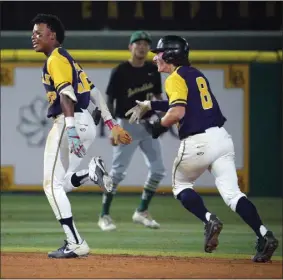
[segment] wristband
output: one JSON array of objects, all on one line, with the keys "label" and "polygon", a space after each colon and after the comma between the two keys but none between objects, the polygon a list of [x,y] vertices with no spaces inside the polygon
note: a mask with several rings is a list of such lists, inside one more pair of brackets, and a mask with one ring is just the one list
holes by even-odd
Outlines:
[{"label": "wristband", "polygon": [[107,120],[103,123],[109,128],[107,129],[112,130],[113,127],[117,125],[114,121],[113,119],[109,119],[111,120]]},{"label": "wristband", "polygon": [[65,121],[66,127],[75,127],[75,121],[74,117],[65,117]]}]

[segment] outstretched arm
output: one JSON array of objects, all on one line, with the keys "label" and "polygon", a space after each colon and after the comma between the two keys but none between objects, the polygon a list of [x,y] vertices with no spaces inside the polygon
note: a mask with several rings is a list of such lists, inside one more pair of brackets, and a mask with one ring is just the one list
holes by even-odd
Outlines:
[{"label": "outstretched arm", "polygon": [[169,108],[169,104],[168,100],[158,100],[156,101],[151,101],[151,109],[155,111],[158,111],[167,112]]},{"label": "outstretched arm", "polygon": [[181,106],[177,106],[169,109],[163,118],[161,119],[160,124],[163,126],[168,128],[177,123],[184,117],[185,113],[185,107]]},{"label": "outstretched arm", "polygon": [[101,111],[101,115],[103,119],[104,123],[109,129],[111,132],[113,137],[116,144],[120,143],[123,144],[130,144],[132,140],[132,139],[128,132],[123,129],[123,128],[119,126],[113,118],[105,101],[100,91],[96,87],[91,91],[90,96],[91,100]]},{"label": "outstretched arm", "polygon": [[[112,123],[112,128],[115,124],[115,121],[112,116],[108,107],[100,91],[97,87],[95,87],[91,90],[90,97],[91,101],[101,110],[101,114],[105,124],[107,124],[107,123],[111,126],[110,124]],[[109,127],[108,125],[109,129],[112,129]]]},{"label": "outstretched arm", "polygon": [[130,116],[129,121],[129,123],[139,122],[140,120],[146,113],[147,112],[151,110],[158,111],[167,112],[169,108],[169,104],[168,101],[163,100],[157,101],[148,101],[150,100],[140,101],[136,100],[137,105],[132,108],[126,112],[125,116]]}]

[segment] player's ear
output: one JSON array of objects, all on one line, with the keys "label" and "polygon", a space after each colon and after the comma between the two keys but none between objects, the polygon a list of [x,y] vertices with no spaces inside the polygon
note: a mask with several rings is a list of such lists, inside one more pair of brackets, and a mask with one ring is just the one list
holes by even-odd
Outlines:
[{"label": "player's ear", "polygon": [[55,32],[51,32],[51,38],[52,40],[56,40],[56,33]]},{"label": "player's ear", "polygon": [[129,44],[128,46],[130,53],[132,50],[132,44]]}]

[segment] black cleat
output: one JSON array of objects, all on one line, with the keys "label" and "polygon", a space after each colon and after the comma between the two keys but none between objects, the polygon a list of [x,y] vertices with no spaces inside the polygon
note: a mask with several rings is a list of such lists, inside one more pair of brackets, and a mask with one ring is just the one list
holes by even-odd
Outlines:
[{"label": "black cleat", "polygon": [[223,227],[223,223],[213,214],[211,214],[209,222],[205,225],[205,234],[204,232],[205,237],[204,248],[205,252],[210,253],[216,249],[219,243],[218,238],[219,235]]},{"label": "black cleat", "polygon": [[276,239],[271,231],[267,231],[267,232],[264,237],[260,238],[258,238],[256,244],[255,248],[257,251],[255,255],[252,259],[255,262],[263,263],[271,261],[272,256],[275,251],[277,248],[279,243],[277,239]]},{"label": "black cleat", "polygon": [[60,248],[55,251],[51,252],[48,253],[48,257],[51,258],[74,258],[87,256],[89,252],[89,248],[87,243],[84,240],[81,244],[69,243],[68,241],[64,240],[65,244]]}]

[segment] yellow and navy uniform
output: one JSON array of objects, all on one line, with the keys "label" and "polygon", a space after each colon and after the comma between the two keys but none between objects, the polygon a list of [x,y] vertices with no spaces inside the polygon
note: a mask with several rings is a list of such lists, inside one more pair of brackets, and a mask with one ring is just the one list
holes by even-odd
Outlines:
[{"label": "yellow and navy uniform", "polygon": [[221,127],[225,123],[226,119],[222,114],[217,101],[212,92],[208,81],[202,72],[195,68],[190,66],[180,66],[165,80],[165,88],[169,103],[169,108],[176,106],[183,106],[186,108],[184,117],[180,121],[178,125],[179,129],[179,138],[183,139],[189,136],[205,132],[206,129],[216,126]]},{"label": "yellow and navy uniform", "polygon": [[77,103],[75,105],[75,112],[80,112],[88,107],[90,100],[90,91],[95,87],[88,78],[86,74],[82,68],[72,57],[65,49],[61,47],[54,49],[47,59],[43,68],[42,77],[42,81],[45,88],[49,105],[47,116],[48,118],[57,116],[63,112],[60,105],[60,97],[59,93],[66,87],[70,85],[72,86],[77,99]]}]

